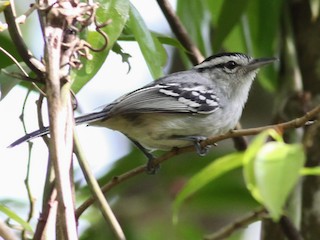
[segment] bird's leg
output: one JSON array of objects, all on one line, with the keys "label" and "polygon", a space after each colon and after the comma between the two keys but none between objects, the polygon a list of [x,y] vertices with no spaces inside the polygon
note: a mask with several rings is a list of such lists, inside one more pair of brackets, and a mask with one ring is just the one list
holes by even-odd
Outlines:
[{"label": "bird's leg", "polygon": [[197,153],[198,154],[201,156],[205,156],[208,152],[211,147],[212,146],[208,145],[204,147],[201,146],[200,142],[207,139],[207,137],[201,136],[182,136],[180,137],[173,137],[180,140],[192,141],[191,142],[193,143]]},{"label": "bird's leg", "polygon": [[207,137],[199,136],[191,136],[187,138],[190,138],[190,142],[191,140],[194,144],[194,148],[195,146],[196,151],[200,156],[204,156],[208,153],[210,148],[211,148],[211,145],[208,145],[204,147],[202,147],[200,143],[202,143],[200,142],[207,139]]},{"label": "bird's leg", "polygon": [[154,174],[159,170],[160,166],[159,164],[155,164],[154,161],[155,157],[145,148],[138,142],[129,137],[128,137],[135,145],[147,158],[148,159],[146,167],[146,172],[149,174]]}]

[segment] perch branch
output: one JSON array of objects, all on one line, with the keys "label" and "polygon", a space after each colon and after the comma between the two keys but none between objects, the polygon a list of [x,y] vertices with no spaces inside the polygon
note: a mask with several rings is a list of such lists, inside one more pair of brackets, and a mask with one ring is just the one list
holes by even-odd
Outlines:
[{"label": "perch branch", "polygon": [[231,234],[240,229],[246,227],[251,224],[264,218],[267,217],[267,211],[263,208],[256,211],[254,211],[241,218],[222,228],[213,234],[207,235],[203,238],[206,240],[221,240],[225,239],[231,235]]}]

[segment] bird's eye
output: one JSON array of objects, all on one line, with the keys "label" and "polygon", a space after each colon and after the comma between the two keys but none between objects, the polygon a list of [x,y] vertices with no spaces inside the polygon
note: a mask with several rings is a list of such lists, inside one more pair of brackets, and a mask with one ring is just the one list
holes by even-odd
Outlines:
[{"label": "bird's eye", "polygon": [[225,62],[225,67],[229,69],[230,70],[231,70],[238,66],[238,64],[234,61],[230,61],[226,63]]}]

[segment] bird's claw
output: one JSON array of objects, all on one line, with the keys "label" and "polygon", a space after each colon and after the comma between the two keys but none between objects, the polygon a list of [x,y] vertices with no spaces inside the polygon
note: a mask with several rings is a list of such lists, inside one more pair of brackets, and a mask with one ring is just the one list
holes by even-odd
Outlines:
[{"label": "bird's claw", "polygon": [[151,158],[148,157],[148,161],[146,167],[146,173],[152,175],[156,174],[160,168],[160,164],[156,164],[154,163],[154,159],[153,157]]}]

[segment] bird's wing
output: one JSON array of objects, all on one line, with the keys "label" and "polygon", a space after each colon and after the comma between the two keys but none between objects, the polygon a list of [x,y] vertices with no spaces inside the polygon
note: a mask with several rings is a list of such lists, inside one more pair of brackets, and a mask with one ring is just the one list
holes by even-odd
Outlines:
[{"label": "bird's wing", "polygon": [[219,108],[219,99],[216,95],[214,90],[208,86],[201,85],[196,83],[191,84],[187,82],[174,83],[166,82],[156,82],[152,84],[132,92],[118,99],[109,105],[105,107],[104,111],[108,112],[111,116],[126,113],[149,113],[156,112],[179,113],[209,114],[215,111]]}]

